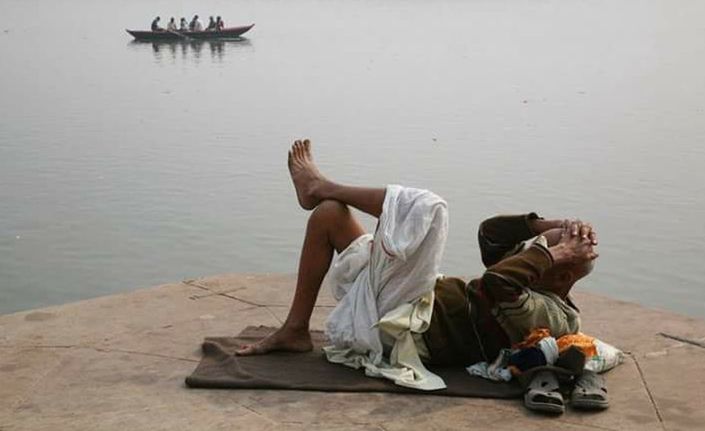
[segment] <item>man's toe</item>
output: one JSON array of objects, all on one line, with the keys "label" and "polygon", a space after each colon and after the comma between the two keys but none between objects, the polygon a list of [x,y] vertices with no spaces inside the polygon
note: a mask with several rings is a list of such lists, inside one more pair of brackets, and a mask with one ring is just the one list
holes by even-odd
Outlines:
[{"label": "man's toe", "polygon": [[241,349],[236,350],[235,354],[239,356],[245,356],[250,355],[253,353],[254,349],[252,345],[248,345],[246,346],[239,348]]}]

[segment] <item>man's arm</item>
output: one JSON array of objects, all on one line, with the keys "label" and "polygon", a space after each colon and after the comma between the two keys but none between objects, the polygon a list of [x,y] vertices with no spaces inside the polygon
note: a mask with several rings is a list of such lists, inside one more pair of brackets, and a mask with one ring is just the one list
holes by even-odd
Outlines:
[{"label": "man's arm", "polygon": [[551,220],[537,219],[530,221],[530,225],[537,235],[541,235],[545,236],[549,247],[556,245],[560,242],[564,234],[568,234],[573,237],[579,237],[582,239],[589,239],[593,246],[598,245],[597,234],[589,223],[585,223],[579,220],[569,221],[571,220]]},{"label": "man's arm", "polygon": [[482,276],[482,288],[495,303],[512,303],[518,301],[525,292],[524,288],[532,285],[554,264],[554,260],[548,248],[536,243],[524,251],[502,260],[488,268]]},{"label": "man's arm", "polygon": [[478,239],[483,263],[487,268],[497,263],[511,251],[518,251],[518,245],[522,242],[539,235],[545,235],[549,247],[558,244],[565,229],[569,227],[569,234],[573,236],[579,236],[584,239],[590,239],[593,246],[598,245],[597,236],[591,225],[577,220],[573,221],[556,219],[550,220],[544,219],[532,212],[527,214],[517,215],[501,215],[490,218],[481,223],[478,233]]},{"label": "man's arm", "polygon": [[482,290],[493,302],[498,320],[510,337],[515,342],[521,339],[530,331],[538,327],[549,328],[556,336],[578,330],[575,322],[562,313],[559,305],[532,291],[532,286],[544,276],[545,272],[555,265],[574,264],[595,259],[597,255],[593,248],[590,232],[586,232],[586,236],[582,237],[583,230],[581,226],[577,228],[578,235],[572,235],[578,222],[573,222],[565,229],[558,244],[548,247],[537,241],[525,250],[501,261],[487,269],[481,280]]},{"label": "man's arm", "polygon": [[544,220],[534,212],[521,215],[502,215],[489,218],[481,223],[478,233],[478,239],[483,263],[488,267],[497,263],[509,252],[515,249],[521,242],[548,231],[564,226],[565,220]]},{"label": "man's arm", "polygon": [[593,260],[598,256],[593,247],[596,242],[596,237],[591,229],[590,225],[579,222],[570,222],[567,227],[560,229],[561,233],[558,243],[547,247],[540,243],[536,242],[523,251],[500,261],[488,268],[482,276],[482,283],[484,291],[496,302],[516,302],[525,290],[539,280],[548,269],[555,265]]}]

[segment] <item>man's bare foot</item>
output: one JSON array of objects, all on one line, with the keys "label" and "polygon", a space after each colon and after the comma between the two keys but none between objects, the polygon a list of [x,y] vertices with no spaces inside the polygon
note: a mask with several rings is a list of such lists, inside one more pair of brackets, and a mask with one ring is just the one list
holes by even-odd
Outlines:
[{"label": "man's bare foot", "polygon": [[295,141],[288,154],[288,165],[297,195],[298,201],[303,209],[310,210],[316,207],[321,200],[317,195],[316,190],[327,180],[322,175],[314,163],[311,152],[311,145],[309,139],[302,141]]},{"label": "man's bare foot", "polygon": [[312,350],[313,346],[309,331],[305,330],[300,331],[296,330],[291,330],[285,327],[282,327],[274,333],[254,344],[244,346],[236,351],[236,355],[243,356],[260,355],[276,351],[301,352],[307,352]]}]

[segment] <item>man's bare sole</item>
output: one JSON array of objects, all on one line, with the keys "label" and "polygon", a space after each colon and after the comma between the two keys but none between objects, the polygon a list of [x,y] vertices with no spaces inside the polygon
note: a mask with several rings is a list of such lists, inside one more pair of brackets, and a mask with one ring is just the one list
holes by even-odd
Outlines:
[{"label": "man's bare sole", "polygon": [[261,355],[277,351],[297,352],[301,353],[311,351],[313,346],[308,330],[297,331],[288,329],[285,327],[279,329],[274,333],[256,343],[244,346],[236,351],[236,355],[241,356]]},{"label": "man's bare sole", "polygon": [[318,169],[313,160],[310,141],[306,139],[302,141],[295,141],[288,154],[288,166],[300,206],[306,210],[310,210],[316,207],[321,200],[317,193],[318,189],[327,181]]}]

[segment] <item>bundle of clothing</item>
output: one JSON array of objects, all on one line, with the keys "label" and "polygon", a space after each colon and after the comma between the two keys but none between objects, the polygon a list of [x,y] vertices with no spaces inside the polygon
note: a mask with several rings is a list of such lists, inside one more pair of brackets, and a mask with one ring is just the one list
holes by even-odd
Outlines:
[{"label": "bundle of clothing", "polygon": [[523,341],[512,346],[512,349],[502,349],[497,357],[492,363],[480,362],[466,368],[470,374],[497,381],[509,381],[515,378],[526,388],[524,400],[526,407],[532,410],[559,414],[564,412],[565,404],[562,392],[570,392],[571,406],[580,409],[601,410],[606,409],[609,405],[604,379],[599,375],[615,367],[623,361],[623,353],[618,349],[593,337],[580,333],[565,335],[555,339],[547,328],[539,328],[532,331]]}]

